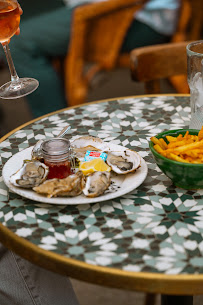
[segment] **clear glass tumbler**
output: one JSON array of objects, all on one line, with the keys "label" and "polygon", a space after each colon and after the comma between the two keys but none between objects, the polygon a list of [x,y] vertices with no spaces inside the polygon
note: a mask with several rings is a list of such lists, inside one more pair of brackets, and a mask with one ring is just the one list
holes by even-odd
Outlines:
[{"label": "clear glass tumbler", "polygon": [[201,41],[195,41],[187,45],[186,50],[187,48],[187,63],[188,79],[188,83],[190,88],[190,92],[191,98],[190,96],[191,114],[191,119],[190,123],[189,128],[197,129],[201,129],[201,128],[203,124],[203,40],[199,40]]}]

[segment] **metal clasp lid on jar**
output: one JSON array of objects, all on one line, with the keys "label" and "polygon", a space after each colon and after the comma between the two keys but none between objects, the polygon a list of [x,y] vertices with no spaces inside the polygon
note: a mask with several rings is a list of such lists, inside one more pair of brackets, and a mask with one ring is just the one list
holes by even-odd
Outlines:
[{"label": "metal clasp lid on jar", "polygon": [[71,151],[70,147],[70,143],[68,139],[60,138],[53,138],[55,139],[45,140],[41,145],[41,152],[42,156],[45,160],[49,160],[51,162],[59,162],[72,159],[71,158],[71,154],[70,151]]}]

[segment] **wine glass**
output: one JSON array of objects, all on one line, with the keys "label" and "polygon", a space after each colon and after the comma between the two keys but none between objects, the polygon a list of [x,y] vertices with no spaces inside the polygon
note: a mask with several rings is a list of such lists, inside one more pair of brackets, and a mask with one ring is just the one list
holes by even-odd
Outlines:
[{"label": "wine glass", "polygon": [[16,32],[19,26],[20,22],[20,14],[19,5],[17,0],[0,0],[0,43],[2,44],[7,60],[11,76],[11,81],[5,84],[0,87],[0,98],[6,99],[10,99],[19,98],[27,95],[33,92],[39,86],[39,82],[35,79],[31,78],[19,78],[16,72],[11,55],[9,47],[9,43],[10,39]]}]

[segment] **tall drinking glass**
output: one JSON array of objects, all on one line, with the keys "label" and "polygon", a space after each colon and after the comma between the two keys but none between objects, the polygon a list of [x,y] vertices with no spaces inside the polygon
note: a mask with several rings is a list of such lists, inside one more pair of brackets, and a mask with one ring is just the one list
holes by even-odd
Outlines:
[{"label": "tall drinking glass", "polygon": [[191,43],[187,45],[186,50],[187,48],[187,61],[188,79],[188,83],[190,88],[190,92],[191,98],[190,96],[191,112],[191,121],[189,127],[189,128],[200,129],[202,129],[201,128],[203,124],[203,40],[199,40],[201,41],[196,41]]},{"label": "tall drinking glass", "polygon": [[0,44],[1,42],[6,56],[9,68],[11,75],[11,81],[5,84],[0,87],[0,98],[6,99],[10,99],[19,98],[29,94],[35,90],[36,90],[40,83],[36,79],[30,78],[19,78],[16,72],[12,59],[9,47],[9,41],[11,37],[15,34],[19,26],[20,22],[20,15],[18,1],[16,0],[0,0]]}]

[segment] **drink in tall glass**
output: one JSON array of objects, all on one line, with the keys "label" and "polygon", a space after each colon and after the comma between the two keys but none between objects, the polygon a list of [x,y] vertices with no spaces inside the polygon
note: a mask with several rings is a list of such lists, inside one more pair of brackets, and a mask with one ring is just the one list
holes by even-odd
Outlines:
[{"label": "drink in tall glass", "polygon": [[9,0],[0,0],[0,42],[2,43],[9,40],[15,33],[17,30],[19,26],[20,22],[20,16],[19,11],[18,4]]},{"label": "drink in tall glass", "polygon": [[188,83],[190,88],[190,92],[191,98],[190,97],[191,107],[191,119],[190,123],[189,128],[200,129],[202,129],[201,128],[203,124],[203,40],[201,41],[195,41],[187,45],[187,60],[188,66],[187,64],[188,74]]}]

